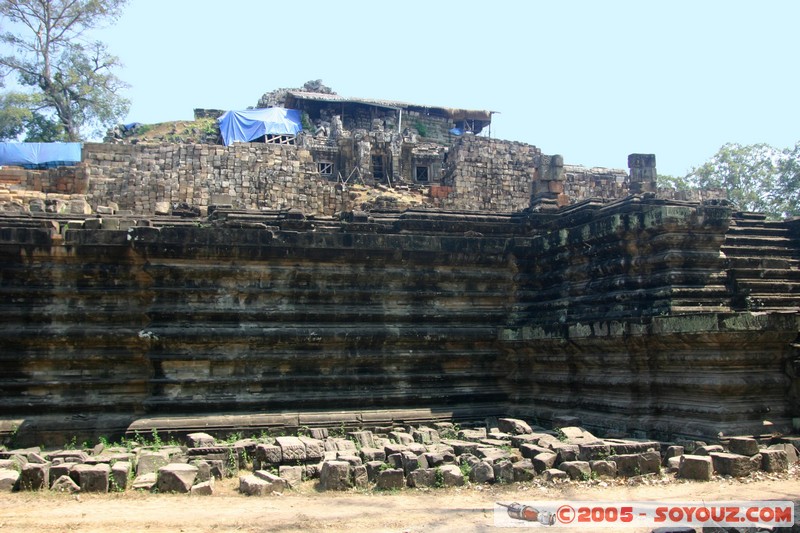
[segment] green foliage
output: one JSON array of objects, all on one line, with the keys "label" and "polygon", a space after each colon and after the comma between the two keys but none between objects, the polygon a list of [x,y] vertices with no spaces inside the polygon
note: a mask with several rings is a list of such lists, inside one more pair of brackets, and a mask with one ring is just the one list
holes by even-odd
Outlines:
[{"label": "green foliage", "polygon": [[672,189],[683,191],[691,190],[695,188],[688,178],[687,176],[675,176],[663,174],[657,174],[657,185],[659,188]]},{"label": "green foliage", "polygon": [[557,428],[555,429],[556,437],[560,442],[565,442],[569,439],[568,438],[561,428]]},{"label": "green foliage", "polygon": [[469,477],[472,471],[472,466],[465,462],[459,465],[462,474],[465,478]]},{"label": "green foliage", "polygon": [[415,122],[414,126],[415,128],[418,132],[421,137],[427,137],[427,132],[428,134],[427,126],[419,120]]},{"label": "green foliage", "polygon": [[444,474],[441,468],[437,467],[435,470],[435,476],[434,487],[437,488],[443,488],[444,486]]},{"label": "green foliage", "polygon": [[82,140],[81,128],[92,128],[92,133],[100,133],[127,113],[129,102],[120,95],[120,90],[127,86],[112,73],[120,64],[118,59],[107,52],[106,46],[100,42],[89,42],[85,37],[86,32],[116,18],[127,0],[0,0],[0,19],[5,27],[14,29],[0,34],[0,42],[10,54],[0,56],[0,67],[17,75],[19,84],[27,90],[26,95],[31,100],[25,105],[17,105],[15,113],[25,109],[38,116],[37,122],[39,129],[31,138],[50,138],[59,130],[52,125],[57,124],[68,141]]}]

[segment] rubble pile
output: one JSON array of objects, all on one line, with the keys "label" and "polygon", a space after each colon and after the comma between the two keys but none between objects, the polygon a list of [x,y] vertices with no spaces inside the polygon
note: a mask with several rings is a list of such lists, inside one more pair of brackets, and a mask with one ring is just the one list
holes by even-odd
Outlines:
[{"label": "rubble pile", "polygon": [[786,473],[797,462],[800,437],[769,438],[732,437],[723,445],[692,441],[669,443],[639,439],[599,438],[577,425],[547,430],[513,418],[501,418],[484,425],[462,428],[446,421],[424,426],[403,425],[354,430],[303,427],[297,434],[221,441],[206,433],[190,433],[183,444],[161,442],[154,430],[153,442],[124,441],[124,446],[100,444],[93,448],[43,451],[38,448],[0,450],[0,491],[110,492],[132,490],[213,495],[216,480],[239,475],[238,491],[244,495],[258,496],[282,492],[312,481],[319,490],[439,488],[476,484],[580,481],[643,478],[710,481],[716,477],[745,478],[760,471],[772,474]]}]

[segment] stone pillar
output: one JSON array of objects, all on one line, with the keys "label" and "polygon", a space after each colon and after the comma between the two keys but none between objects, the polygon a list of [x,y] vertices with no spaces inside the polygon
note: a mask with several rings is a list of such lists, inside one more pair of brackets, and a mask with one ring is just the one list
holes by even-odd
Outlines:
[{"label": "stone pillar", "polygon": [[630,154],[628,157],[628,166],[630,170],[630,179],[629,190],[631,194],[639,194],[657,191],[657,185],[656,180],[657,176],[656,167],[656,158],[654,154]]},{"label": "stone pillar", "polygon": [[532,186],[531,209],[535,211],[542,211],[555,210],[569,203],[568,197],[564,194],[564,164],[562,155],[539,155],[534,158],[534,180]]}]

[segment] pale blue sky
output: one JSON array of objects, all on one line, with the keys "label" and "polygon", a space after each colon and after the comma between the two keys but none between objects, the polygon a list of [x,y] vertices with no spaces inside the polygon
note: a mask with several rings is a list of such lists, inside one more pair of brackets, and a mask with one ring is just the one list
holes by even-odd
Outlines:
[{"label": "pale blue sky", "polygon": [[549,154],[562,153],[569,164],[625,168],[629,152],[656,153],[659,172],[680,175],[709,159],[726,141],[747,144],[764,142],[783,149],[800,140],[798,94],[800,1],[551,1],[364,1],[132,0],[116,25],[98,34],[126,66],[118,74],[132,86],[125,94],[133,102],[127,120],[148,123],[192,118],[193,107],[241,109],[254,105],[263,93],[278,87],[297,87],[312,79],[321,79],[341,95],[396,100],[426,105],[496,110],[492,136],[534,144]]}]

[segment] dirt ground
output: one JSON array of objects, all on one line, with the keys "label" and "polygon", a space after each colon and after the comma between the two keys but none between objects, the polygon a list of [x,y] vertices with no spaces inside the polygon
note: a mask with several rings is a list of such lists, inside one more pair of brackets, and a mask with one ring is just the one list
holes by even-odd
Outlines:
[{"label": "dirt ground", "polygon": [[[790,475],[772,479],[718,480],[706,483],[668,480],[621,481],[606,483],[596,481],[550,485],[536,482],[499,486],[474,486],[446,489],[413,489],[391,492],[354,491],[348,492],[317,492],[313,482],[279,496],[248,497],[237,494],[238,478],[217,482],[214,496],[195,496],[136,492],[76,495],[22,492],[0,495],[0,532],[135,532],[216,532],[229,531],[260,532],[264,531],[289,532],[322,531],[335,533],[374,532],[481,532],[495,529],[493,509],[495,502],[574,501],[585,500],[606,502],[760,500],[800,500],[800,475],[796,470]],[[628,528],[623,531],[634,532],[651,530]]]}]

